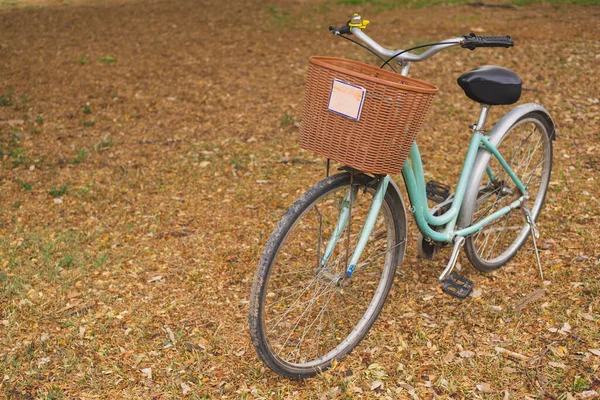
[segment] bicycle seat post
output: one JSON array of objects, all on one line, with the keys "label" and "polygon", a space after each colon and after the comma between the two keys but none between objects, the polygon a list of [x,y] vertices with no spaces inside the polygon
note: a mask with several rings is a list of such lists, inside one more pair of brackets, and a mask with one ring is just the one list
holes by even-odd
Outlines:
[{"label": "bicycle seat post", "polygon": [[487,118],[489,110],[491,107],[490,105],[482,104],[482,108],[480,114],[477,124],[473,127],[474,132],[484,133],[483,132],[484,128]]}]

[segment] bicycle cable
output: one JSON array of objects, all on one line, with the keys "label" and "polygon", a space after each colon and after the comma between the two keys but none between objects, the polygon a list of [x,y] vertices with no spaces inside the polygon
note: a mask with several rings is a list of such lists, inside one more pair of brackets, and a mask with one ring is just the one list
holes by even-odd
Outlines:
[{"label": "bicycle cable", "polygon": [[397,71],[392,65],[388,64],[390,60],[386,60],[378,54],[371,49],[364,45],[352,39],[345,36],[340,35],[336,35],[353,43],[356,44],[370,52],[381,60],[385,62],[381,68],[386,65],[388,65],[395,73],[399,73]]}]

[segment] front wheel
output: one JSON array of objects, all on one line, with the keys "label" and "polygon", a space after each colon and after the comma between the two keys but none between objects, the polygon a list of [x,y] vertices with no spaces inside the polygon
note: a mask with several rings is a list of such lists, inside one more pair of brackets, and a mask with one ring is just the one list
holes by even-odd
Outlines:
[{"label": "front wheel", "polygon": [[[404,250],[406,229],[403,218],[398,218],[404,210],[401,201],[388,187],[380,213],[360,261],[349,279],[345,278],[347,263],[355,247],[375,192],[376,179],[363,174],[352,177],[346,172],[325,179],[314,186],[295,202],[282,218],[270,238],[262,255],[251,292],[249,322],[251,338],[258,355],[264,363],[277,373],[292,378],[307,378],[327,369],[334,360],[339,360],[349,353],[365,336],[375,321],[382,308],[392,284],[400,252]],[[324,254],[338,221],[342,208],[351,206],[350,218],[327,262],[323,263]]]},{"label": "front wheel", "polygon": [[[497,147],[510,167],[525,186],[529,197],[524,204],[530,211],[532,218],[536,221],[544,202],[551,175],[552,161],[552,131],[546,119],[536,112],[530,112],[522,117],[504,132]],[[467,257],[474,267],[485,272],[498,269],[514,257],[526,240],[530,231],[522,209],[517,208],[500,218],[493,221],[482,229],[466,239],[465,250]],[[467,190],[459,224],[464,227],[481,220],[517,199],[522,195],[496,158],[492,156],[487,168],[472,172],[480,185],[471,187]]]}]

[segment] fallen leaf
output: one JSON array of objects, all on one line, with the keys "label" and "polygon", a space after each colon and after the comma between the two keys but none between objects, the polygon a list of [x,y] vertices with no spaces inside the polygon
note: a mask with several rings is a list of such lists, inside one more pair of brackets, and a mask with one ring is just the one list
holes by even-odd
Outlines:
[{"label": "fallen leaf", "polygon": [[51,362],[50,358],[44,357],[45,358],[40,358],[37,363],[39,366],[47,364]]},{"label": "fallen leaf", "polygon": [[589,349],[590,352],[595,355],[600,357],[600,349]]},{"label": "fallen leaf", "polygon": [[502,307],[500,306],[494,305],[490,305],[489,308],[490,311],[496,313],[500,313],[502,311]]},{"label": "fallen leaf", "polygon": [[210,161],[203,161],[199,163],[199,168],[206,168],[209,164],[210,166]]},{"label": "fallen leaf", "polygon": [[384,389],[384,385],[382,381],[376,380],[377,381],[373,381],[371,385],[370,390],[375,391]]},{"label": "fallen leaf", "polygon": [[476,385],[476,389],[484,393],[488,393],[492,392],[492,388],[490,384],[488,383],[481,383]]},{"label": "fallen leaf", "polygon": [[379,364],[375,363],[373,363],[368,366],[369,371],[370,370],[381,370],[382,368]]},{"label": "fallen leaf", "polygon": [[460,357],[467,358],[474,356],[476,354],[472,351],[466,350],[459,352]]},{"label": "fallen leaf", "polygon": [[145,368],[141,370],[142,373],[146,375],[147,378],[151,380],[152,378],[152,369],[150,368]]},{"label": "fallen leaf", "polygon": [[535,291],[527,295],[519,301],[514,305],[514,309],[517,311],[521,311],[523,309],[528,305],[536,301],[544,296],[546,291],[542,288]]},{"label": "fallen leaf", "polygon": [[505,349],[501,347],[495,347],[495,350],[499,353],[503,354],[510,358],[513,358],[521,360],[528,360],[530,359],[526,356],[516,352]]},{"label": "fallen leaf", "polygon": [[588,399],[597,398],[599,395],[597,391],[593,390],[589,390],[587,391],[581,392],[575,395],[575,399]]},{"label": "fallen leaf", "polygon": [[174,334],[172,330],[167,326],[164,327],[164,328],[168,335],[170,341],[174,346],[176,343],[176,339]]},{"label": "fallen leaf", "polygon": [[564,347],[562,346],[554,347],[556,346],[549,346],[550,351],[556,356],[561,358],[568,354],[568,353]]},{"label": "fallen leaf", "polygon": [[454,353],[453,351],[449,351],[442,359],[444,363],[449,363],[453,361],[455,357]]},{"label": "fallen leaf", "polygon": [[151,283],[159,281],[163,279],[163,276],[159,275],[160,276],[156,276],[152,278],[147,281],[149,283]]},{"label": "fallen leaf", "polygon": [[555,368],[566,369],[568,369],[568,366],[563,363],[555,362],[551,362],[553,361],[549,362],[548,361],[548,365]]},{"label": "fallen leaf", "polygon": [[559,328],[550,328],[548,329],[550,332],[557,333],[564,335],[566,335],[571,331],[571,327],[569,323],[567,322],[566,322]]},{"label": "fallen leaf", "polygon": [[594,321],[595,319],[591,314],[585,313],[580,313],[581,317],[585,319],[590,321]]},{"label": "fallen leaf", "polygon": [[180,385],[183,391],[183,394],[186,395],[192,390],[190,386],[185,383],[182,382]]}]

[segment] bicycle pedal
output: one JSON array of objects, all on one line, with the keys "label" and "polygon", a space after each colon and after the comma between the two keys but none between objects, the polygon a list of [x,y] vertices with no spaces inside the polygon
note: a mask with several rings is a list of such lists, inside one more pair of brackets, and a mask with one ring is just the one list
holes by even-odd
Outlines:
[{"label": "bicycle pedal", "polygon": [[426,194],[428,199],[433,201],[437,203],[441,203],[447,199],[450,195],[450,186],[444,184],[436,181],[432,180],[426,183]]},{"label": "bicycle pedal", "polygon": [[443,292],[453,297],[463,300],[469,296],[473,290],[474,286],[472,281],[465,277],[452,272],[443,282],[441,288]]}]

